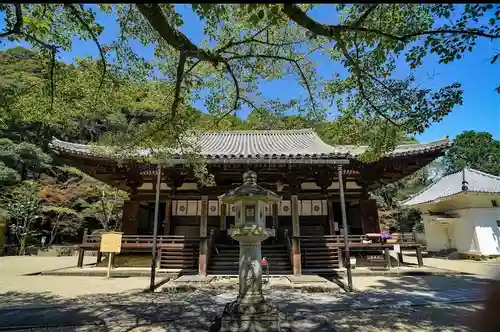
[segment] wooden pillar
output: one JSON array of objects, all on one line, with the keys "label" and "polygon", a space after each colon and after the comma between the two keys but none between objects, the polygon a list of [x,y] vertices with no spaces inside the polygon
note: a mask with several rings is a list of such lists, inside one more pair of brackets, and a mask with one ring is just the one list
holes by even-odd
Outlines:
[{"label": "wooden pillar", "polygon": [[337,172],[338,170],[338,176],[340,199],[341,215],[344,234],[345,262],[346,260],[347,269],[348,289],[350,292],[353,291],[352,275],[350,259],[350,249],[348,235],[349,235],[347,221],[347,217],[345,199],[345,194],[346,184],[343,178],[343,169],[342,165],[338,165]]},{"label": "wooden pillar", "polygon": [[273,226],[276,231],[276,237],[278,237],[279,231],[279,219],[278,208],[278,204],[274,203],[272,205],[272,210]]},{"label": "wooden pillar", "polygon": [[170,197],[166,199],[165,204],[166,202],[165,209],[164,229],[164,235],[168,235],[170,234],[170,230],[172,214],[172,200]]},{"label": "wooden pillar", "polygon": [[200,225],[200,237],[199,260],[199,276],[206,276],[207,260],[207,240],[208,242],[207,233],[208,211],[208,196],[204,195],[205,196],[201,196],[201,202]]},{"label": "wooden pillar", "polygon": [[298,195],[291,195],[291,204],[292,224],[292,228],[293,238],[292,242],[293,264],[293,275],[297,276],[301,275],[301,261],[300,236],[300,228],[298,210]]},{"label": "wooden pillar", "polygon": [[225,231],[226,229],[226,220],[227,208],[227,204],[223,203],[221,203],[220,223],[220,229],[221,231]]},{"label": "wooden pillar", "polygon": [[132,235],[137,234],[138,222],[137,218],[139,207],[139,202],[133,199],[124,202],[122,220],[122,230],[125,235]]},{"label": "wooden pillar", "polygon": [[334,211],[333,200],[332,199],[328,199],[327,202],[328,220],[329,221],[330,235],[335,235],[335,218]]}]

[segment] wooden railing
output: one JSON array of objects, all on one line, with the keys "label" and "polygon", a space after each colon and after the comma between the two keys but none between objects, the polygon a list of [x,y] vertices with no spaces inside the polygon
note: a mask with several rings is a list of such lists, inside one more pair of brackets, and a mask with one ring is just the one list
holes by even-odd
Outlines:
[{"label": "wooden railing", "polygon": [[[332,245],[344,245],[344,235],[326,235],[324,236],[300,236],[301,241],[306,241],[317,240],[321,239],[322,241]],[[402,244],[412,244],[416,243],[415,237],[413,233],[392,233],[392,241],[388,241],[391,243]],[[370,239],[365,235],[348,235],[348,240],[350,244],[357,244]]]},{"label": "wooden railing", "polygon": [[[344,236],[342,235],[326,235],[324,236],[300,236],[301,241],[315,241],[320,240],[328,244],[336,245],[340,245],[344,244]],[[349,235],[348,237],[349,243],[362,243],[364,239],[365,240],[367,239],[366,236],[362,235]]]},{"label": "wooden railing", "polygon": [[417,242],[416,239],[415,234],[411,232],[406,232],[402,233],[392,233],[392,238],[396,240],[396,243],[404,243],[404,244],[408,243],[412,243],[412,244]]},{"label": "wooden railing", "polygon": [[[154,238],[152,235],[122,235],[122,247],[141,247],[145,248],[152,247]],[[157,245],[160,246],[164,245],[167,246],[171,245],[178,246],[183,246],[187,243],[198,243],[199,237],[176,236],[168,235],[158,235],[157,238]],[[82,245],[87,246],[99,246],[101,239],[101,234],[95,234],[93,235],[89,234],[84,234]]]}]

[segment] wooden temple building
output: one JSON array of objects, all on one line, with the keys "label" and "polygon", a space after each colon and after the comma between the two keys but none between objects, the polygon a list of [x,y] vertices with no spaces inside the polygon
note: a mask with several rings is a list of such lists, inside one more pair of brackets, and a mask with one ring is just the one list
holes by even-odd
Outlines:
[{"label": "wooden temple building", "polygon": [[[215,186],[200,186],[181,155],[174,155],[170,167],[162,169],[161,180],[158,249],[158,266],[164,269],[179,269],[186,273],[215,274],[237,274],[238,248],[227,235],[227,230],[234,222],[234,206],[219,203],[218,197],[241,184],[243,172],[250,170],[257,172],[259,185],[280,195],[284,199],[277,204],[269,205],[266,211],[267,227],[276,229],[276,237],[265,241],[262,246],[263,256],[268,259],[271,274],[286,274],[319,273],[343,267],[342,250],[344,243],[341,217],[340,186],[344,189],[346,213],[350,242],[360,244],[364,234],[380,232],[376,201],[369,199],[369,191],[398,180],[418,170],[443,154],[450,144],[447,139],[422,144],[400,145],[374,163],[363,163],[358,158],[367,148],[362,146],[328,145],[311,129],[289,130],[210,132],[201,134],[197,141],[210,173],[214,175]],[[134,161],[118,163],[88,146],[53,139],[52,148],[65,163],[75,166],[96,179],[128,191],[131,199],[124,204],[122,229],[123,237],[122,252],[151,252],[157,165],[143,164]],[[84,235],[82,250],[97,250],[99,243],[99,235]]]}]

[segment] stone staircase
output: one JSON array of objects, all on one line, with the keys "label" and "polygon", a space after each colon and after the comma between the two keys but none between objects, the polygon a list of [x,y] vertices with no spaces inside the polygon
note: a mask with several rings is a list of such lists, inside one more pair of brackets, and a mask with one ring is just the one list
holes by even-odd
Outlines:
[{"label": "stone staircase", "polygon": [[[219,244],[214,247],[207,271],[208,274],[215,275],[238,275],[239,251],[239,246],[235,244]],[[266,257],[269,263],[269,273],[272,275],[288,275],[292,274],[292,269],[288,252],[285,246],[282,243],[272,244],[262,243],[262,257]],[[263,268],[263,275],[267,274],[266,268]]]},{"label": "stone staircase", "polygon": [[184,243],[174,246],[160,249],[159,265],[161,269],[180,269],[184,273],[198,273],[199,245],[199,240],[197,239],[190,240],[186,239]]},{"label": "stone staircase", "polygon": [[326,240],[322,237],[303,238],[301,240],[301,252],[302,274],[335,274],[342,267],[341,256],[341,252],[339,248],[331,247],[327,246]]}]

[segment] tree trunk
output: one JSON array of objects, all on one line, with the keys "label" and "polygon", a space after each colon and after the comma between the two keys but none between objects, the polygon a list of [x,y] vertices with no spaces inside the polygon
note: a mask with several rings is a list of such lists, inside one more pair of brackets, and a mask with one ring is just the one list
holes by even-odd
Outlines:
[{"label": "tree trunk", "polygon": [[22,235],[20,238],[19,246],[19,250],[18,255],[23,256],[24,256],[25,252],[26,242],[27,235]]}]

